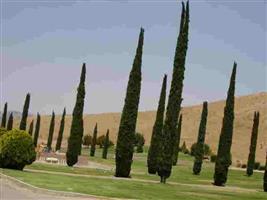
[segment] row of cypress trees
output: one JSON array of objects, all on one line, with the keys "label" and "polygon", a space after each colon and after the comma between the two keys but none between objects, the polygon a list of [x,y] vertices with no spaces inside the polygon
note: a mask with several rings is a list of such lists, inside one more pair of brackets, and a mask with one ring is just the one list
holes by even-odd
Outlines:
[{"label": "row of cypress trees", "polygon": [[[20,130],[26,130],[27,124],[27,119],[29,110],[30,102],[30,95],[29,92],[26,96],[24,104],[23,109],[22,115],[19,127]],[[41,118],[38,112],[37,115],[37,123],[36,121],[34,136],[33,133],[34,125],[34,120],[32,120],[29,126],[28,133],[32,136],[33,134],[33,138],[34,143],[35,147],[37,146],[40,128],[40,122]],[[13,127],[13,113],[10,114],[7,124],[6,125],[7,113],[7,109],[8,105],[9,104],[5,103],[1,123],[1,127],[6,128],[8,129],[6,130],[11,130]],[[56,150],[59,150],[61,148],[62,136],[63,136],[66,111],[65,108],[64,108],[59,131],[56,147]],[[47,146],[49,150],[51,150],[52,140],[54,131],[55,119],[55,114],[56,113],[52,112],[52,117],[50,123],[49,134],[47,142]]]},{"label": "row of cypress trees", "polygon": [[[182,10],[180,24],[180,30],[177,41],[174,60],[172,78],[165,118],[164,119],[167,79],[167,75],[164,76],[162,86],[157,113],[156,120],[153,127],[151,142],[147,160],[149,173],[159,175],[162,183],[165,183],[167,178],[171,175],[172,166],[177,164],[181,131],[182,117],[180,114],[182,99],[183,84],[185,68],[185,64],[188,45],[189,17],[189,3],[187,0],[186,7],[182,1]],[[134,149],[134,140],[141,86],[141,74],[142,58],[144,38],[144,29],[141,28],[135,57],[129,78],[126,95],[119,128],[116,149],[116,177],[129,177],[130,173]],[[234,115],[234,100],[235,90],[236,64],[234,62],[225,108],[216,161],[215,165],[214,180],[214,185],[223,186],[227,181],[228,169],[231,164],[231,149],[233,133]],[[77,91],[76,103],[72,115],[72,119],[70,135],[68,139],[68,146],[66,156],[68,165],[72,166],[78,161],[78,157],[81,153],[81,147],[83,135],[83,114],[85,90],[86,66],[84,62],[82,69],[79,85]],[[208,103],[204,101],[199,130],[197,144],[197,149],[193,169],[193,173],[197,175],[201,170],[203,155],[203,148],[205,140],[206,127],[208,111]],[[247,173],[252,176],[251,168],[254,164],[259,118],[259,113],[255,113],[254,123],[253,127]],[[27,94],[23,109],[22,118],[19,126],[21,130],[26,130],[27,119],[30,102],[30,94]],[[53,111],[50,124],[48,140],[47,143],[48,149],[51,149],[55,120],[55,115]],[[64,128],[64,121],[66,112],[64,108],[56,148],[60,149]],[[40,127],[40,116],[38,112],[34,136],[34,144],[37,145]],[[94,157],[97,131],[97,125],[96,123],[90,155]],[[106,136],[102,158],[107,158],[107,150],[109,143],[109,129]],[[6,126],[7,102],[4,108],[4,116],[1,123],[2,128]],[[12,127],[13,116],[11,114],[8,121],[8,128]],[[266,170],[265,168],[264,183],[264,189],[266,192]],[[33,120],[29,129],[29,133],[33,134]]]}]

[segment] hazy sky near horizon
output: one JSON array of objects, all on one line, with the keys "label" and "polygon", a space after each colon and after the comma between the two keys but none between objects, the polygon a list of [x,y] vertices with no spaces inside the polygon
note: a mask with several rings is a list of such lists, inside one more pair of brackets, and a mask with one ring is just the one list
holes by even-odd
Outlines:
[{"label": "hazy sky near horizon", "polygon": [[[179,27],[181,5],[180,1],[65,1],[2,0],[2,17],[1,21],[2,29],[2,91],[1,106],[8,100],[9,109],[21,111],[23,106],[26,93],[31,92],[30,113],[50,114],[53,108],[56,113],[61,113],[65,105],[68,113],[72,112],[76,97],[76,89],[79,81],[81,66],[84,61],[87,65],[85,113],[121,112],[123,106],[129,74],[135,53],[140,27],[145,27],[145,37],[142,70],[142,86],[139,110],[156,110],[161,84],[164,73],[168,73],[168,85],[170,85],[174,54]],[[190,13],[191,17],[190,26],[189,47],[187,55],[183,97],[183,105],[199,104],[206,100],[211,101],[222,99],[226,97],[230,75],[234,61],[238,63],[236,95],[245,95],[258,92],[266,91],[267,68],[266,63],[266,2],[262,0],[252,1],[239,0],[229,1],[221,1],[190,0]]]}]

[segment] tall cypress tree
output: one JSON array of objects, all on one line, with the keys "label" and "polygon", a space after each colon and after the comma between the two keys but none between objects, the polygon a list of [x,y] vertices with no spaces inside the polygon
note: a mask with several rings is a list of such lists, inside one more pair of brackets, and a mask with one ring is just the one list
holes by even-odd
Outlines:
[{"label": "tall cypress tree", "polygon": [[54,130],[55,120],[55,114],[53,110],[51,119],[50,123],[49,132],[47,143],[47,147],[49,151],[53,148],[51,148],[52,144]]},{"label": "tall cypress tree", "polygon": [[68,146],[66,155],[67,161],[68,166],[72,166],[77,163],[78,159],[79,154],[80,156],[81,150],[82,140],[84,128],[83,127],[83,110],[84,106],[85,90],[85,88],[86,66],[84,62],[82,69],[79,86],[78,85],[76,103],[73,112],[72,117],[72,122],[71,126],[70,135],[68,139]]},{"label": "tall cypress tree", "polygon": [[97,122],[94,128],[93,136],[91,146],[90,152],[90,156],[92,156],[92,158],[95,154],[96,145],[97,137]]},{"label": "tall cypress tree", "polygon": [[103,159],[107,159],[107,155],[110,142],[109,141],[109,129],[108,129],[106,134],[103,148],[102,157]]},{"label": "tall cypress tree", "polygon": [[27,93],[23,109],[22,116],[19,128],[21,130],[26,130],[27,122],[28,113],[30,102],[30,95],[31,94]]},{"label": "tall cypress tree", "polygon": [[158,168],[158,164],[160,157],[161,146],[162,136],[162,131],[164,118],[165,104],[166,94],[167,80],[167,76],[165,73],[163,80],[160,96],[158,106],[155,123],[154,124],[151,138],[150,147],[148,153],[147,159],[148,173],[152,174],[156,174]]},{"label": "tall cypress tree", "polygon": [[7,130],[12,130],[13,126],[13,114],[12,112],[9,116],[9,117],[7,125]]},{"label": "tall cypress tree", "polygon": [[267,151],[266,154],[266,160],[265,167],[265,171],[263,179],[263,187],[265,192],[267,192]]},{"label": "tall cypress tree", "polygon": [[66,109],[64,108],[61,120],[59,131],[57,139],[56,147],[56,151],[60,150],[61,149],[61,145],[64,131],[65,121]]},{"label": "tall cypress tree", "polygon": [[260,118],[259,112],[255,112],[254,115],[253,126],[252,130],[250,146],[250,150],[247,163],[247,170],[246,172],[248,176],[251,176],[253,173],[254,166],[255,162],[255,158],[257,142],[258,132],[259,120],[259,116]]},{"label": "tall cypress tree", "polygon": [[179,121],[178,120],[178,125],[176,133],[177,134],[175,138],[176,138],[176,140],[174,144],[173,160],[173,164],[174,166],[177,165],[178,160],[179,148],[181,135],[182,123],[182,114],[180,114]]},{"label": "tall cypress tree", "polygon": [[204,154],[204,146],[205,140],[206,128],[208,112],[208,103],[204,101],[203,106],[201,118],[200,125],[199,124],[198,139],[196,145],[195,159],[193,169],[193,174],[198,175],[200,174],[203,160]]},{"label": "tall cypress tree", "polygon": [[34,146],[37,147],[39,135],[40,128],[41,118],[39,113],[37,113],[37,119],[35,127],[34,136],[33,143],[34,141]]},{"label": "tall cypress tree", "polygon": [[32,136],[33,132],[33,128],[34,120],[32,120],[30,124],[29,129],[28,131],[31,136]]},{"label": "tall cypress tree", "polygon": [[131,72],[130,73],[124,106],[122,113],[118,134],[116,149],[116,168],[115,177],[129,177],[130,174],[134,148],[135,133],[138,110],[140,96],[141,84],[141,74],[142,58],[144,35],[144,30],[145,29],[141,28],[139,36],[138,46],[136,52]]},{"label": "tall cypress tree", "polygon": [[165,183],[167,178],[171,175],[173,161],[172,156],[173,158],[174,141],[177,141],[176,134],[178,118],[180,112],[182,99],[183,82],[184,76],[186,55],[187,51],[188,43],[189,19],[189,2],[187,1],[186,9],[184,8],[184,4],[182,1],[182,10],[180,26],[180,32],[178,37],[174,60],[173,71],[171,85],[167,107],[165,120],[163,128],[163,143],[162,158],[159,167],[158,174],[161,178],[161,182]]},{"label": "tall cypress tree", "polygon": [[1,127],[4,128],[6,127],[7,113],[7,105],[8,107],[7,103],[7,101],[4,106],[4,110],[2,116]]},{"label": "tall cypress tree", "polygon": [[224,114],[222,127],[219,142],[219,144],[215,166],[214,181],[214,185],[219,186],[224,186],[227,181],[228,169],[231,164],[231,149],[233,133],[234,117],[234,109],[235,95],[235,91],[236,69],[237,65],[238,64],[234,63],[233,69],[230,81],[230,85],[228,91],[228,93],[224,110]]}]

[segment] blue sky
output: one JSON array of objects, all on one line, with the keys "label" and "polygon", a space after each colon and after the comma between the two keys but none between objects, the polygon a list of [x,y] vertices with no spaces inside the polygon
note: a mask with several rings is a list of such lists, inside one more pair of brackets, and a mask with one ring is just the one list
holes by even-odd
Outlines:
[{"label": "blue sky", "polygon": [[[8,100],[10,109],[15,110],[22,110],[25,95],[28,91],[32,94],[31,109],[32,113],[40,112],[48,115],[54,109],[56,113],[61,113],[65,105],[69,114],[72,112],[76,97],[76,89],[79,79],[82,62],[87,63],[87,71],[85,113],[119,112],[122,110],[129,73],[132,65],[140,27],[144,27],[145,31],[144,49],[142,71],[142,86],[139,110],[156,110],[162,80],[164,73],[168,73],[168,84],[170,84],[174,53],[179,25],[181,6],[180,1],[58,1],[22,1],[2,0],[2,7],[2,103]],[[266,91],[266,43],[266,1],[218,1],[190,0],[190,7],[191,15],[189,45],[184,84],[183,105],[189,105],[198,104],[205,100],[212,101],[225,98],[227,91],[230,75],[234,61],[238,63],[236,95],[244,95],[258,92]]]}]

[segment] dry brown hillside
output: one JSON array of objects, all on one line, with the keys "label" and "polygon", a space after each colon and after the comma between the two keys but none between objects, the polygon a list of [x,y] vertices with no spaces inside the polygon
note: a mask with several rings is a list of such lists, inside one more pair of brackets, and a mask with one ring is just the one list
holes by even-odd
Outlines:
[{"label": "dry brown hillside", "polygon": [[[235,121],[233,143],[232,149],[233,161],[240,160],[246,162],[249,146],[254,111],[260,111],[260,124],[256,160],[264,164],[265,158],[265,154],[267,147],[267,92],[260,93],[236,98],[235,111]],[[84,116],[85,134],[92,134],[93,128],[96,122],[98,122],[99,132],[99,136],[104,134],[109,127],[111,140],[115,141],[120,119],[120,113],[105,113],[103,114],[92,114]],[[197,105],[195,106],[186,107],[182,110],[183,116],[181,143],[185,141],[188,147],[196,141],[202,105]],[[224,106],[225,102],[223,101],[209,103],[209,114],[208,118],[206,142],[211,146],[212,150],[216,153],[219,136],[220,132]],[[143,133],[145,137],[147,146],[150,142],[151,132],[155,117],[155,111],[147,111],[145,112],[140,112],[138,116],[137,131]],[[50,120],[50,116],[42,116],[41,121],[41,129],[39,142],[46,142],[47,138]],[[66,146],[66,142],[70,131],[71,116],[69,114],[66,118],[63,146]],[[55,141],[58,133],[60,118],[62,116],[56,116],[56,122],[53,145],[55,145]],[[15,121],[15,126],[18,127],[18,120]],[[29,121],[33,118],[30,116]]]}]

